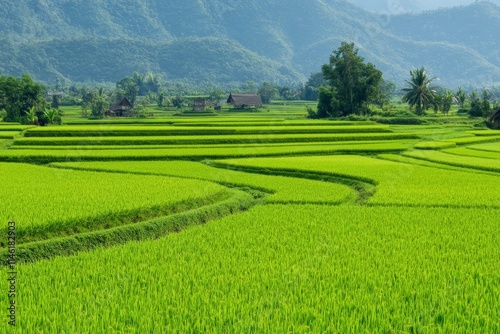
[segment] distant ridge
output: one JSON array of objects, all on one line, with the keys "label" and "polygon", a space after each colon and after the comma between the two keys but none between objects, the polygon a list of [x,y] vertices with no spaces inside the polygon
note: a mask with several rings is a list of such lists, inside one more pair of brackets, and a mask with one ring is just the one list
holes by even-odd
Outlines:
[{"label": "distant ridge", "polygon": [[410,15],[382,16],[370,13],[342,0],[230,0],[166,2],[159,0],[121,0],[73,2],[54,0],[47,2],[21,0],[0,2],[0,73],[15,75],[29,73],[39,80],[53,83],[58,77],[73,81],[114,82],[135,71],[163,73],[167,79],[178,80],[221,82],[267,81],[288,84],[304,81],[311,72],[318,71],[342,40],[353,41],[360,49],[360,54],[381,69],[387,79],[402,83],[411,68],[425,66],[446,85],[486,85],[500,82],[500,49],[499,45],[500,7],[488,2],[479,2],[468,6]]}]

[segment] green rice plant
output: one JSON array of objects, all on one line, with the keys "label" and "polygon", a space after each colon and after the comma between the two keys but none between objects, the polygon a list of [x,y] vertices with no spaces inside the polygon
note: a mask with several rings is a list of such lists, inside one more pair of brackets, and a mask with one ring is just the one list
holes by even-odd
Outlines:
[{"label": "green rice plant", "polygon": [[[95,161],[128,160],[201,160],[208,158],[219,158],[242,157],[300,155],[355,153],[364,152],[373,153],[394,152],[403,151],[411,147],[411,142],[390,141],[386,142],[367,141],[363,143],[347,144],[340,142],[323,145],[268,146],[236,145],[232,147],[181,147],[169,149],[159,148],[137,149],[128,149],[127,145],[119,149],[108,150],[98,149],[82,149],[72,146],[65,149],[54,150],[32,149],[0,150],[0,161],[43,163],[66,161]],[[92,146],[98,148],[100,146]]]},{"label": "green rice plant", "polygon": [[[263,172],[267,170],[290,171],[301,173],[316,173],[322,175],[331,175],[355,179],[376,184],[376,194],[367,201],[368,205],[396,205],[415,206],[478,207],[499,206],[497,199],[499,177],[488,175],[440,169],[395,162],[360,156],[336,155],[329,156],[287,157],[219,160],[215,166],[226,166],[247,171],[258,171]],[[424,153],[433,151],[421,151]]]},{"label": "green rice plant", "polygon": [[25,133],[25,137],[96,137],[125,136],[173,136],[200,135],[198,136],[213,135],[250,134],[285,134],[314,133],[367,133],[390,132],[388,126],[373,125],[351,126],[316,126],[312,125],[292,126],[281,126],[277,127],[271,126],[255,126],[251,127],[247,126],[233,127],[192,127],[170,126],[115,126],[102,127],[78,126],[44,127],[29,130]]},{"label": "green rice plant", "polygon": [[360,126],[377,125],[373,122],[363,121],[342,121],[320,120],[281,120],[279,121],[257,121],[235,122],[206,122],[202,123],[190,122],[176,122],[172,124],[175,126],[181,126],[185,127],[189,126],[202,127],[249,127],[258,127],[256,126],[265,127],[270,126],[275,127],[279,127],[283,126],[288,127],[317,126]]},{"label": "green rice plant", "polygon": [[500,151],[496,152],[492,151],[479,150],[469,147],[462,147],[458,148],[445,150],[443,150],[443,152],[457,155],[462,156],[468,156],[481,158],[492,159],[500,159]]},{"label": "green rice plant", "polygon": [[[160,149],[182,149],[217,148],[238,149],[242,148],[242,144],[207,144],[200,147],[200,145],[125,145],[127,146],[113,145],[85,146],[79,145],[57,146],[45,145],[41,146],[37,145],[27,145],[13,146],[8,149],[15,150],[97,150],[115,150]],[[403,141],[382,140],[378,141],[357,141],[327,142],[294,142],[258,144],[259,143],[245,144],[243,148],[255,147],[261,148],[280,147],[287,147],[308,146],[312,147],[323,146],[327,146],[350,145],[355,148],[360,145],[365,146],[375,144],[395,144],[397,143],[409,146],[413,145],[413,141]]]},{"label": "green rice plant", "polygon": [[489,143],[477,145],[473,145],[467,147],[470,149],[479,150],[491,152],[500,152],[500,143],[498,142],[494,142],[496,143]]},{"label": "green rice plant", "polygon": [[120,162],[91,162],[57,163],[50,164],[56,167],[98,171],[120,172],[140,174],[178,176],[213,181],[219,183],[242,187],[249,187],[271,193],[265,200],[269,203],[318,203],[337,204],[355,199],[355,194],[352,189],[344,185],[327,182],[318,181],[289,177],[263,175],[234,171],[207,166],[201,163],[184,161],[131,161],[126,163]]},{"label": "green rice plant", "polygon": [[[227,197],[227,189],[219,185],[208,182],[168,177],[160,177],[79,171],[58,169],[22,164],[0,163],[0,194],[2,199],[0,203],[0,222],[17,221],[18,243],[49,238],[63,234],[73,234],[96,229],[112,227],[172,213],[213,202],[212,198],[216,199]],[[7,234],[5,224],[0,233]]]},{"label": "green rice plant", "polygon": [[500,141],[500,136],[483,136],[481,137],[467,137],[459,138],[452,140],[458,145],[463,145],[479,143],[486,142],[491,142]]},{"label": "green rice plant", "polygon": [[335,142],[339,141],[374,140],[391,140],[418,139],[417,136],[410,134],[378,133],[355,133],[353,134],[277,134],[231,135],[182,136],[164,136],[160,137],[154,136],[143,137],[139,136],[135,137],[67,137],[47,138],[43,137],[19,138],[14,141],[14,145],[117,145],[171,145],[194,144],[237,144],[260,143],[306,142],[330,141]]},{"label": "green rice plant", "polygon": [[468,131],[466,132],[472,134],[476,136],[496,136],[496,137],[500,136],[500,131],[496,130],[482,130],[478,131]]},{"label": "green rice plant", "polygon": [[[405,152],[404,155],[411,157],[454,166],[477,169],[496,172],[500,172],[500,163],[497,159],[485,158],[445,153],[446,152],[432,151],[412,151],[408,152]],[[449,152],[453,153],[454,151]]]},{"label": "green rice plant", "polygon": [[500,141],[500,136],[484,136],[480,137],[462,137],[458,138],[446,139],[438,141],[431,141],[419,143],[414,148],[423,149],[441,149],[454,147],[458,145],[465,145],[477,143],[488,142]]},{"label": "green rice plant", "polygon": [[16,136],[17,136],[21,133],[18,131],[0,131],[0,139],[12,139]]},{"label": "green rice plant", "polygon": [[[378,154],[377,157],[385,160],[423,166],[436,168],[440,169],[453,170],[465,172],[470,173],[471,171],[469,168],[453,166],[451,165],[434,162],[428,160],[424,160],[396,154]],[[498,174],[494,172],[485,171],[481,170],[474,170],[474,173],[486,174],[489,175],[498,176]]]},{"label": "green rice plant", "polygon": [[[296,332],[333,333],[427,332],[432,333],[498,333],[500,329],[500,309],[498,305],[500,242],[498,223],[499,210],[468,209],[330,206],[306,205],[267,205],[157,240],[135,243],[32,264],[17,266],[23,281],[17,299],[18,330],[24,333],[162,333],[184,332],[223,333],[227,332],[284,333]],[[7,293],[0,295],[0,303],[8,306]],[[0,288],[8,292],[8,281],[3,279]],[[7,269],[0,269],[2,276],[7,278]]]},{"label": "green rice plant", "polygon": [[418,143],[414,146],[416,149],[429,150],[438,150],[448,148],[456,147],[456,143],[455,142],[437,141],[430,141],[426,142],[422,142]]},{"label": "green rice plant", "polygon": [[1,124],[0,122],[0,132],[7,131],[14,131],[18,132],[26,130],[31,128],[35,128],[37,126],[32,125],[28,125],[12,124]]}]

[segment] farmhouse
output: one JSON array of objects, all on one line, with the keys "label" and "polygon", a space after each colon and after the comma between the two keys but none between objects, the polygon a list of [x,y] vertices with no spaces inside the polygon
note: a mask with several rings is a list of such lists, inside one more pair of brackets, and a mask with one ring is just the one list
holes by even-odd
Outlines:
[{"label": "farmhouse", "polygon": [[194,111],[206,111],[206,107],[208,106],[208,102],[206,99],[202,98],[197,98],[195,99],[194,100]]},{"label": "farmhouse", "polygon": [[227,103],[232,104],[233,106],[242,108],[249,107],[257,107],[262,105],[262,101],[260,96],[255,94],[241,94],[231,93],[228,98]]},{"label": "farmhouse", "polygon": [[488,120],[488,123],[492,124],[490,125],[496,128],[500,128],[500,108],[493,112],[493,113]]},{"label": "farmhouse", "polygon": [[112,106],[106,114],[108,116],[114,117],[117,116],[128,116],[131,109],[132,111],[133,107],[133,106],[129,100],[124,96],[116,103],[116,104]]}]

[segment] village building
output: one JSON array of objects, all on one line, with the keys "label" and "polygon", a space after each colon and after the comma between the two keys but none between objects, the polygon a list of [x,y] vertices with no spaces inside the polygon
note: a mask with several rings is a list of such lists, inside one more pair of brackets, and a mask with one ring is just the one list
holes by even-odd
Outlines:
[{"label": "village building", "polygon": [[203,98],[195,98],[194,101],[194,108],[193,106],[194,111],[198,111],[202,112],[207,110],[206,109],[209,104],[207,100]]},{"label": "village building", "polygon": [[256,107],[262,106],[262,101],[260,96],[256,94],[243,94],[231,93],[228,98],[227,103],[231,104],[235,107],[239,108]]},{"label": "village building", "polygon": [[126,116],[130,116],[130,112],[133,108],[133,106],[131,102],[124,96],[116,103],[116,104],[111,107],[110,108],[106,114],[108,116],[112,117],[119,116],[121,117]]},{"label": "village building", "polygon": [[493,112],[493,113],[488,120],[488,122],[492,127],[496,128],[500,128],[500,108],[497,109],[497,110]]}]

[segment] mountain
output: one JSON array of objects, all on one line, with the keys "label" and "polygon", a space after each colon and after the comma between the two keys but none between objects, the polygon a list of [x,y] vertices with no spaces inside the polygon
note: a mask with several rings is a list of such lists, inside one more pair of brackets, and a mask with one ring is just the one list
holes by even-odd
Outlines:
[{"label": "mountain", "polygon": [[[354,4],[361,8],[373,12],[394,15],[405,13],[415,13],[451,7],[471,5],[475,0],[389,0],[372,0],[368,1],[364,0],[348,0],[349,2]],[[490,2],[500,6],[500,0],[487,0]]]},{"label": "mountain", "polygon": [[305,80],[311,72],[317,72],[343,40],[354,42],[360,49],[360,54],[383,71],[386,78],[401,84],[411,68],[425,66],[446,85],[487,84],[500,81],[499,41],[500,7],[488,2],[479,2],[469,6],[409,15],[384,16],[368,12],[344,0],[185,0],[181,2],[168,2],[160,0],[50,0],[19,0],[0,2],[0,73],[15,75],[29,73],[39,80],[53,82],[57,77],[79,82],[88,81],[102,81],[113,82],[130,75],[133,71],[163,73],[167,79],[220,82],[268,81],[288,84]]}]

